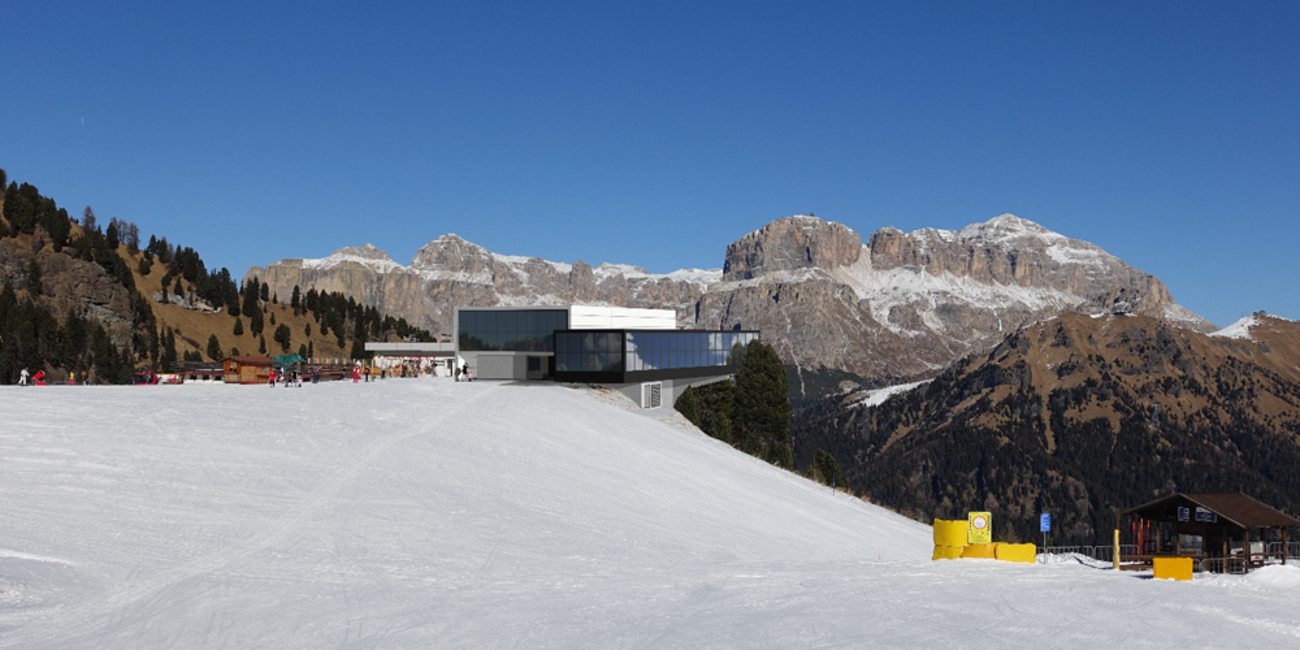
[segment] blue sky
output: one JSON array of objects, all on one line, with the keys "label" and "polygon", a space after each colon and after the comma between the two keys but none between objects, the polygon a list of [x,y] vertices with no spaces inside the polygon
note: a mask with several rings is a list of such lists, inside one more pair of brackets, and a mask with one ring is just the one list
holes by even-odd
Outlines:
[{"label": "blue sky", "polygon": [[343,246],[373,242],[404,264],[426,242],[451,231],[495,252],[567,261],[631,263],[659,273],[685,267],[720,267],[726,244],[776,218],[810,212],[868,235],[880,227],[957,229],[1007,211],[1095,244],[1165,281],[1179,302],[1222,326],[1255,309],[1300,319],[1300,224],[1300,3],[745,2],[291,3],[14,3],[6,8],[0,50],[5,89],[0,105],[0,164],[13,180],[30,182],[76,215],[89,204],[103,223],[114,215],[200,252],[210,267],[229,267],[234,274],[287,257],[322,257]]}]

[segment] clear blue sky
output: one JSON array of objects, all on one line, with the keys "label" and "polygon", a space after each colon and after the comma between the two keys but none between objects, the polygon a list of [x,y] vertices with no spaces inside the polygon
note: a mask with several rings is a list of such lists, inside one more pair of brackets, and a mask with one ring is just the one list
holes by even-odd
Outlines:
[{"label": "clear blue sky", "polygon": [[19,2],[6,6],[1,32],[0,166],[77,214],[90,204],[103,224],[113,215],[200,252],[210,267],[229,267],[234,274],[287,257],[322,257],[343,246],[372,242],[406,264],[422,244],[452,231],[495,252],[567,261],[632,263],[654,271],[721,266],[726,244],[775,218],[811,212],[867,235],[882,226],[957,228],[1007,211],[1101,247],[1165,281],[1178,301],[1222,326],[1255,309],[1300,319],[1300,36],[1300,3],[697,2],[335,3]]}]

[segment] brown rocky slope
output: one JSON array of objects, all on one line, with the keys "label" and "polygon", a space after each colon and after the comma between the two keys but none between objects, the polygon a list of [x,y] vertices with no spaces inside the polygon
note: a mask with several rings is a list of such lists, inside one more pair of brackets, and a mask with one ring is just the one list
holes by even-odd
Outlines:
[{"label": "brown rocky slope", "polygon": [[1300,512],[1300,351],[1300,323],[1260,314],[1217,335],[1207,335],[1141,315],[1066,315],[1011,332],[995,349],[960,360],[930,382],[881,401],[863,393],[851,393],[805,410],[795,422],[796,462],[807,463],[814,449],[825,448],[840,458],[847,479],[872,500],[921,518],[958,516],[970,510],[991,510],[1013,538],[1035,539],[1038,512],[1055,514],[1058,543],[1103,543],[1116,508],[1137,505],[1170,492],[1247,492],[1294,514]]}]

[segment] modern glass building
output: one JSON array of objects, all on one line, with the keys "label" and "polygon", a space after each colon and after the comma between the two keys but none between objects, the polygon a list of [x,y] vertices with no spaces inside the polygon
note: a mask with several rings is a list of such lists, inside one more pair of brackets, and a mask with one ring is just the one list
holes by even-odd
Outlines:
[{"label": "modern glass building", "polygon": [[757,331],[649,330],[567,330],[555,332],[555,379],[562,381],[583,381],[601,383],[627,383],[731,374],[735,371],[733,352],[736,345],[743,346],[760,337]]},{"label": "modern glass building", "polygon": [[466,352],[501,351],[554,353],[554,331],[569,329],[568,309],[539,309],[479,310],[463,309],[458,312],[457,333],[457,343],[459,350]]},{"label": "modern glass building", "polygon": [[673,402],[687,386],[724,379],[735,372],[733,350],[759,338],[757,331],[676,330],[676,313],[672,310],[637,309],[572,305],[563,306],[460,308],[456,310],[456,365],[467,365],[477,379],[538,380],[548,379],[611,385],[649,409]]}]

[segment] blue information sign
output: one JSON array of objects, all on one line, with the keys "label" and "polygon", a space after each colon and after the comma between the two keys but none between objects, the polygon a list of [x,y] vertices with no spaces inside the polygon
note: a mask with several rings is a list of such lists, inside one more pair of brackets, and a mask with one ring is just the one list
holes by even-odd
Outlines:
[{"label": "blue information sign", "polygon": [[1185,507],[1179,507],[1177,510],[1177,515],[1178,521],[1183,522],[1189,522],[1189,508]]},{"label": "blue information sign", "polygon": [[1051,528],[1051,517],[1050,513],[1044,513],[1040,515],[1040,532],[1050,532]]}]

